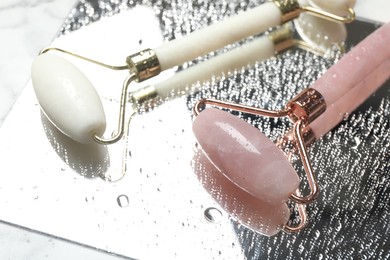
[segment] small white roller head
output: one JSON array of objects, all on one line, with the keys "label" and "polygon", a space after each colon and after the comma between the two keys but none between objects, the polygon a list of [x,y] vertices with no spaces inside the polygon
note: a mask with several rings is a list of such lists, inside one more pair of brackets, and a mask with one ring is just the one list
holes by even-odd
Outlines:
[{"label": "small white roller head", "polygon": [[89,143],[93,142],[93,134],[100,136],[104,133],[106,126],[106,120],[102,104],[98,94],[92,84],[82,72],[70,62],[54,54],[45,53],[37,57],[32,66],[32,81],[36,96],[43,111],[51,122],[63,133],[73,139],[81,143]]},{"label": "small white roller head", "polygon": [[302,39],[311,46],[324,52],[334,45],[341,44],[346,41],[347,35],[347,31],[345,25],[327,20],[305,13],[298,18],[294,21],[297,31]]},{"label": "small white roller head", "polygon": [[319,8],[338,15],[345,15],[345,13],[347,13],[348,8],[352,8],[355,6],[356,0],[309,0],[310,5],[315,6]]},{"label": "small white roller head", "polygon": [[[295,25],[299,34],[304,41],[321,50],[325,51],[333,45],[344,43],[348,35],[344,24],[331,21],[320,18],[307,13],[302,13],[299,18],[294,20]],[[340,16],[346,15],[348,13],[348,9],[354,7],[356,0],[301,0],[300,3],[304,5],[309,5]]]}]

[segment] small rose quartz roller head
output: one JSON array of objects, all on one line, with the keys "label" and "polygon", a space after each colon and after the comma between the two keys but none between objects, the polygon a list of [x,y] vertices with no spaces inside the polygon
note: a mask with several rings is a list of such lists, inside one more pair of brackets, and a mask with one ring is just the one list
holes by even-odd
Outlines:
[{"label": "small rose quartz roller head", "polygon": [[[96,142],[102,144],[109,144],[117,142],[124,135],[125,116],[127,100],[127,92],[130,84],[134,81],[139,82],[158,75],[160,72],[179,65],[244,38],[261,33],[268,29],[297,18],[302,12],[308,12],[325,19],[346,23],[354,20],[354,12],[350,8],[345,16],[336,15],[308,5],[301,5],[295,0],[274,0],[205,28],[169,42],[163,44],[157,48],[144,50],[129,56],[126,61],[127,65],[119,66],[112,66],[63,50],[55,48],[45,48],[34,62],[32,68],[32,80],[35,92],[43,112],[54,125],[64,134],[81,143],[87,143]],[[102,137],[106,129],[106,121],[102,105],[98,95],[92,84],[80,70],[69,62],[48,52],[54,50],[63,52],[113,70],[129,70],[130,74],[124,81],[120,102],[118,129],[112,137],[108,138]],[[131,95],[133,99],[143,100],[152,98],[158,95],[177,89],[170,84],[155,88],[147,88]]]},{"label": "small rose quartz roller head", "polygon": [[[217,100],[207,99],[200,100],[194,107],[195,118],[193,128],[194,133],[203,152],[219,171],[238,187],[261,200],[273,205],[278,205],[290,200],[301,206],[311,203],[316,199],[319,193],[318,182],[311,165],[306,146],[311,142],[319,138],[339,123],[342,119],[343,114],[350,113],[390,78],[390,49],[387,44],[390,40],[390,23],[382,26],[357,45],[319,78],[311,87],[303,91],[288,102],[283,110],[273,111]],[[293,142],[300,156],[306,175],[310,190],[309,194],[305,195],[299,194],[299,178],[288,159],[276,144],[272,143],[267,137],[249,124],[230,114],[217,109],[204,109],[206,105],[211,106],[216,106],[251,114],[262,116],[277,117],[288,117],[293,123],[292,131],[282,138],[288,138]],[[299,231],[305,224],[301,222],[299,226],[293,227],[280,223],[288,231]],[[305,218],[306,212],[300,211],[301,220]]]}]

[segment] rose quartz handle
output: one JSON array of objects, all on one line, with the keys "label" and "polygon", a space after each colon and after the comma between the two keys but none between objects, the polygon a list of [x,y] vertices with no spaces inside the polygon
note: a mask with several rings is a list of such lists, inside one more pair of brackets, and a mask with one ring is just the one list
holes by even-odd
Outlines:
[{"label": "rose quartz handle", "polygon": [[351,113],[381,86],[386,80],[390,78],[390,57],[380,65],[364,79],[335,103],[331,104],[322,115],[309,125],[314,134],[317,139],[318,139],[335,127],[338,123],[342,121],[345,115]]},{"label": "rose quartz handle", "polygon": [[348,53],[344,56],[311,86],[320,92],[324,97],[327,107],[334,103],[362,81],[381,64],[390,57],[390,23],[387,23],[378,29],[357,45]]}]

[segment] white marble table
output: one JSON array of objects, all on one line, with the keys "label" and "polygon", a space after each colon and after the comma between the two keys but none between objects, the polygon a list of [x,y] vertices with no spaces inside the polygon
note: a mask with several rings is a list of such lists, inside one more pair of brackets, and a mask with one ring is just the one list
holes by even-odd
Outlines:
[{"label": "white marble table", "polygon": [[[2,0],[0,4],[0,108],[0,126],[28,80],[30,71],[30,64],[39,50],[44,46],[51,42],[75,2],[75,0]],[[4,223],[0,223],[0,259],[117,259],[117,257],[57,239],[52,238]],[[356,12],[358,16],[382,22],[390,22],[390,0],[357,0]]]}]

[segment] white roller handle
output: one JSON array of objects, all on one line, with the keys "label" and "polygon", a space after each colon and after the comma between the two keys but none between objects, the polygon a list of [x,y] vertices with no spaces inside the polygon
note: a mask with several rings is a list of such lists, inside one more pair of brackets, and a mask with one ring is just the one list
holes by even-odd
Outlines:
[{"label": "white roller handle", "polygon": [[267,36],[263,36],[250,42],[225,53],[212,58],[208,60],[177,73],[175,75],[168,79],[156,84],[155,88],[159,96],[163,98],[169,97],[172,92],[180,93],[186,91],[186,88],[192,84],[197,82],[201,83],[212,78],[212,76],[219,76],[243,67],[254,65],[256,62],[264,60],[271,57],[275,54],[275,47],[273,41]]},{"label": "white roller handle", "polygon": [[38,56],[32,64],[32,82],[36,96],[43,111],[51,122],[62,132],[71,138],[81,143],[92,143],[94,134],[100,136],[104,133],[106,126],[106,122],[103,107],[98,94],[92,84],[80,70],[71,63],[64,59],[56,55],[46,53]]},{"label": "white roller handle", "polygon": [[230,17],[225,20],[206,27],[202,30],[196,31],[181,38],[170,41],[154,49],[160,63],[161,69],[165,70],[189,61],[242,39],[261,33],[270,28],[281,24],[282,20],[282,14],[280,10],[274,2],[267,2],[259,6],[243,13]]}]

